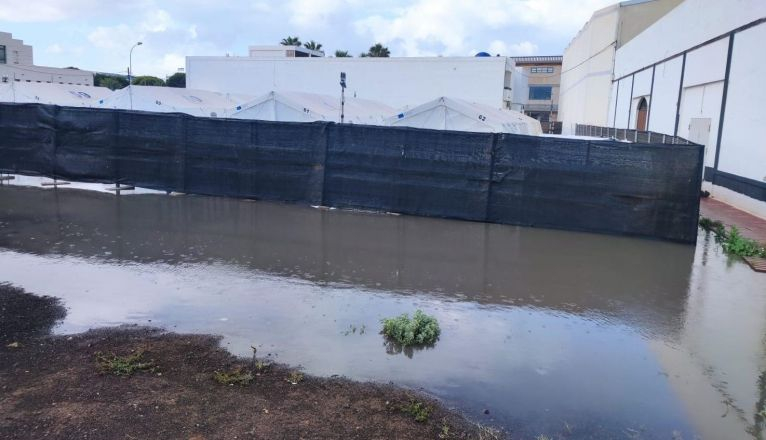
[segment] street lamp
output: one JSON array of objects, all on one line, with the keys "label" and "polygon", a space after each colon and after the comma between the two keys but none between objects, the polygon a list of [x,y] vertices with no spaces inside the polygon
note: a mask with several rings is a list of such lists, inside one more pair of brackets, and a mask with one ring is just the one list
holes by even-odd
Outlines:
[{"label": "street lamp", "polygon": [[128,78],[129,86],[130,107],[131,111],[133,109],[132,92],[132,77],[131,79],[132,71],[132,53],[134,48],[143,44],[140,41],[131,47],[129,57]]}]

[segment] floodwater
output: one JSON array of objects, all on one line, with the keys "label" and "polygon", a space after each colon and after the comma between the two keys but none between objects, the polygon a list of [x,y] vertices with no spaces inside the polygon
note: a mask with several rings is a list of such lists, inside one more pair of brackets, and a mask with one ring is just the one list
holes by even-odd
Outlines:
[{"label": "floodwater", "polygon": [[[57,333],[80,332],[92,327],[131,324],[159,326],[175,331],[220,334],[223,345],[236,354],[249,355],[251,344],[283,363],[302,366],[307,373],[395,383],[422,389],[466,413],[473,421],[505,427],[515,439],[547,435],[553,438],[738,439],[763,438],[766,394],[766,277],[725,256],[712,238],[701,234],[697,247],[651,240],[436,219],[342,211],[219,198],[149,194],[122,196],[68,189],[51,190],[0,186],[0,278],[34,293],[61,297],[69,312]],[[384,344],[379,319],[419,309],[438,317],[443,333],[433,348],[402,352]]]}]

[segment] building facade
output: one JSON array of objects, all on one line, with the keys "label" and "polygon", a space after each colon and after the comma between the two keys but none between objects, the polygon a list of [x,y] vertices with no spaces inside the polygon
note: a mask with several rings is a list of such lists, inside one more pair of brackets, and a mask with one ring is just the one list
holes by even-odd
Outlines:
[{"label": "building facade", "polygon": [[573,134],[575,125],[581,124],[605,126],[609,121],[608,107],[610,97],[616,51],[679,4],[683,0],[632,0],[617,3],[594,12],[591,18],[571,41],[564,52],[560,81],[559,111],[558,118],[562,123],[562,129],[564,134]]},{"label": "building facade", "polygon": [[766,219],[766,148],[763,140],[766,136],[766,111],[762,108],[766,98],[766,85],[763,80],[766,66],[763,56],[763,43],[766,39],[766,3],[762,0],[740,0],[728,2],[713,0],[686,0],[616,52],[608,125],[613,127],[639,129],[675,135],[705,146],[704,175],[703,187],[715,197]]},{"label": "building facade", "polygon": [[13,82],[46,83],[80,85],[93,86],[93,73],[72,68],[61,68],[47,67],[34,65],[33,52],[32,46],[25,44],[22,40],[14,39],[10,33],[0,32],[0,82],[4,83]]},{"label": "building facade", "polygon": [[516,66],[527,79],[528,91],[523,109],[525,114],[540,121],[544,131],[550,133],[556,132],[558,117],[559,96],[562,60],[562,56],[527,56],[525,57],[513,57]]},{"label": "building facade", "polygon": [[259,96],[274,91],[307,92],[341,97],[340,73],[346,73],[346,95],[380,102],[395,108],[418,105],[444,96],[462,99],[497,108],[517,109],[523,97],[518,92],[524,89],[526,79],[516,73],[513,59],[506,57],[448,57],[362,58],[260,56],[244,57],[209,57],[191,56],[186,58],[187,87],[226,93],[239,93]]}]

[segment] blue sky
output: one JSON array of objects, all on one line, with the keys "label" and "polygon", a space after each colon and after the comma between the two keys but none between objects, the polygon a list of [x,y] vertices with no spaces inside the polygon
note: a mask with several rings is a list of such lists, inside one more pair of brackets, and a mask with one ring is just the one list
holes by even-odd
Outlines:
[{"label": "blue sky", "polygon": [[73,66],[96,71],[125,72],[130,48],[136,40],[145,43],[134,51],[134,73],[167,76],[183,66],[185,55],[246,55],[248,44],[277,44],[284,36],[297,35],[305,42],[311,39],[321,42],[328,55],[337,49],[347,50],[356,56],[377,41],[387,45],[394,56],[422,56],[429,55],[462,56],[484,51],[506,55],[558,55],[595,10],[611,4],[613,0],[353,0],[285,0],[281,1],[147,0],[122,1],[86,0],[0,0],[0,31],[10,32],[34,47],[35,64],[62,67]]}]

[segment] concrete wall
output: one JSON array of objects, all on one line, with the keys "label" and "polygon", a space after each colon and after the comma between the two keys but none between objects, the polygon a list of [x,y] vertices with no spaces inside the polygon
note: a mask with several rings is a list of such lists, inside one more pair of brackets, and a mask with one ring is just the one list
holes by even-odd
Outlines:
[{"label": "concrete wall", "polygon": [[6,50],[6,64],[11,65],[26,65],[28,66],[33,64],[33,51],[32,46],[24,44],[22,40],[14,39],[10,33],[0,32],[0,46],[5,46]]},{"label": "concrete wall", "polygon": [[[637,100],[646,93],[646,82],[649,77],[650,89],[647,98],[650,104],[649,130],[667,134],[674,134],[678,114],[677,135],[705,145],[705,167],[713,171],[710,176],[724,172],[729,183],[713,179],[714,183],[704,187],[718,197],[738,207],[763,216],[766,212],[766,153],[762,139],[766,138],[766,112],[762,111],[766,98],[766,85],[763,80],[766,64],[762,55],[766,32],[766,3],[762,0],[739,0],[723,2],[712,0],[685,0],[684,2],[616,51],[612,92],[619,97],[610,101],[610,126],[635,129]],[[723,126],[719,127],[724,97],[726,69],[731,37],[733,41]],[[633,83],[633,99],[624,98]],[[654,75],[653,89],[651,85],[652,71]],[[714,159],[718,148],[718,162]],[[709,131],[704,129],[709,123]],[[721,140],[718,146],[719,131]]]},{"label": "concrete wall", "polygon": [[89,85],[93,85],[93,73],[86,71],[38,66],[33,65],[33,50],[32,46],[24,44],[22,40],[12,38],[11,33],[0,32],[0,46],[5,46],[6,52],[6,64],[0,64],[0,82],[23,82]]},{"label": "concrete wall", "polygon": [[608,109],[613,107],[609,106],[614,55],[619,17],[619,7],[615,5],[597,11],[571,42],[564,52],[562,67],[558,118],[563,122],[562,130],[565,135],[574,133],[575,124],[587,124],[605,126],[609,120]]},{"label": "concrete wall", "polygon": [[[577,123],[601,126],[612,125],[615,96],[613,96],[612,82],[614,75],[615,49],[630,41],[644,30],[677,6],[683,0],[635,0],[623,2],[598,10],[580,31],[564,52],[564,59],[562,67],[559,118],[563,123],[563,132],[572,134]],[[628,96],[620,98],[625,108],[629,107],[630,95],[628,91]],[[629,123],[626,115],[625,124]],[[606,111],[607,106],[612,112]]]},{"label": "concrete wall", "polygon": [[347,95],[378,101],[394,107],[420,104],[442,96],[449,96],[500,108],[504,106],[504,95],[509,102],[513,94],[504,92],[504,87],[512,82],[506,82],[506,71],[513,75],[514,62],[505,57],[440,57],[418,58],[317,58],[263,59],[243,57],[186,57],[187,87],[221,92],[259,95],[273,91],[298,91],[340,96],[339,76],[342,71],[347,73]]}]

